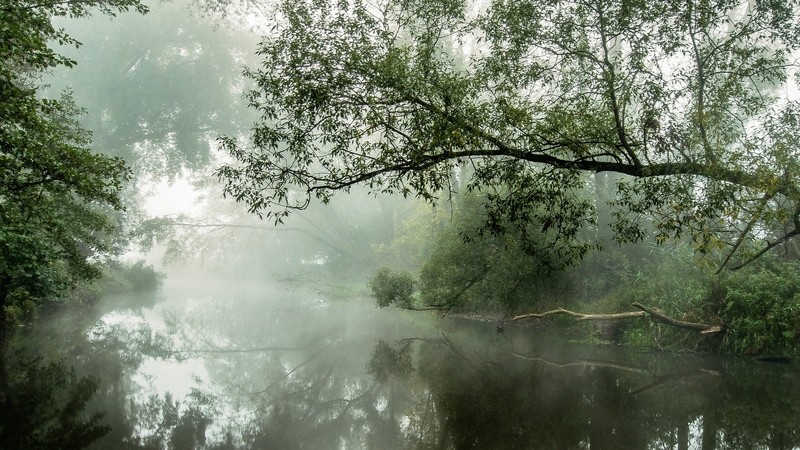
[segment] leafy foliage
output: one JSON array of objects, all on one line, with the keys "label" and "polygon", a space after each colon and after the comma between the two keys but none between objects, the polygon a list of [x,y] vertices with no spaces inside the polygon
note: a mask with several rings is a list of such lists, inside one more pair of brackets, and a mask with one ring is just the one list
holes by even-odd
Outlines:
[{"label": "leafy foliage", "polygon": [[368,284],[373,297],[376,299],[378,306],[385,307],[394,304],[409,305],[411,301],[411,297],[414,291],[414,283],[412,275],[407,272],[394,272],[384,267],[379,269],[369,281]]},{"label": "leafy foliage", "polygon": [[420,285],[421,297],[426,304],[473,309],[498,309],[509,310],[532,305],[550,296],[560,297],[558,287],[563,284],[564,274],[557,273],[555,269],[563,269],[571,249],[567,248],[555,238],[555,233],[541,233],[539,227],[531,225],[525,234],[513,228],[502,233],[482,234],[478,231],[486,219],[486,195],[472,193],[459,198],[455,204],[452,223],[435,236],[432,252],[420,270]]},{"label": "leafy foliage", "polygon": [[600,300],[589,306],[604,311],[628,311],[632,302],[642,302],[680,320],[724,326],[724,338],[720,339],[647,321],[639,321],[625,326],[625,341],[632,344],[651,347],[723,351],[740,354],[771,354],[796,355],[800,336],[800,286],[799,282],[800,268],[797,262],[785,261],[771,255],[744,269],[715,276],[707,266],[698,265],[690,247],[684,245],[673,248],[661,248],[654,251],[646,262],[619,272],[617,286]]},{"label": "leafy foliage", "polygon": [[[591,302],[589,308],[603,312],[631,311],[631,303],[638,302],[656,309],[675,319],[692,322],[719,324],[719,305],[714,296],[714,278],[708,267],[699,264],[691,246],[686,243],[678,243],[672,246],[657,247],[653,244],[644,247],[650,250],[645,258],[636,257],[633,249],[623,252],[616,252],[615,266],[612,270],[600,273],[597,278],[608,278],[614,286],[606,292],[598,292],[598,297],[585,300]],[[648,319],[633,322],[613,324],[608,331],[599,326],[596,330],[617,333],[624,331],[624,341],[635,346],[703,350],[718,350],[718,342],[696,332],[663,325]],[[595,282],[596,278],[590,278],[590,283]]]},{"label": "leafy foliage", "polygon": [[89,150],[90,133],[79,125],[77,118],[82,112],[74,103],[68,91],[59,100],[39,98],[36,80],[44,71],[60,65],[70,66],[75,62],[56,53],[49,46],[51,39],[63,44],[80,45],[63,30],[56,30],[51,23],[52,16],[84,17],[94,8],[108,14],[133,8],[143,13],[147,9],[137,0],[120,0],[41,3],[25,0],[0,5],[0,114],[0,309],[4,315],[2,327],[4,332],[6,308],[25,306],[46,297],[57,296],[78,281],[96,277],[100,272],[89,258],[100,259],[112,248],[107,236],[115,224],[107,212],[121,209],[120,192],[129,173],[122,160],[95,154]]},{"label": "leafy foliage", "polygon": [[777,265],[766,264],[748,271],[731,274],[725,284],[725,303],[720,315],[727,325],[725,345],[730,351],[746,354],[797,354],[800,341],[800,265],[793,263]]},{"label": "leafy foliage", "polygon": [[619,242],[644,239],[644,214],[655,217],[656,241],[688,236],[700,252],[727,251],[731,256],[723,265],[740,265],[800,233],[800,162],[797,155],[798,104],[781,98],[781,88],[796,81],[788,79],[793,54],[800,46],[799,2],[677,1],[496,1],[489,4],[456,0],[383,0],[379,2],[281,1],[275,29],[260,45],[261,66],[246,73],[258,86],[249,94],[250,105],[261,113],[247,146],[230,136],[220,141],[236,161],[218,169],[228,195],[247,204],[251,211],[281,221],[290,211],[307,207],[314,197],[326,202],[337,192],[361,183],[376,191],[417,195],[432,202],[452,187],[453,168],[463,164],[475,168],[465,185],[491,193],[488,214],[523,230],[531,223],[556,231],[563,242],[577,238],[581,224],[593,222],[593,205],[580,193],[587,187],[581,173],[612,172],[625,175],[616,186],[612,227]]}]

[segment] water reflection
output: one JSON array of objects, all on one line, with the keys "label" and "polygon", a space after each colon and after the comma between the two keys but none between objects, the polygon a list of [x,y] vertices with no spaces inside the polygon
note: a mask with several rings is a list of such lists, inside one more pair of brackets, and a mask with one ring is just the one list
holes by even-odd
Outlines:
[{"label": "water reflection", "polygon": [[25,352],[13,351],[6,356],[0,376],[0,406],[3,418],[0,422],[0,441],[3,449],[83,449],[110,431],[108,426],[102,423],[102,413],[86,413],[86,404],[98,389],[95,380],[76,376],[75,372],[62,361],[48,361]]},{"label": "water reflection", "polygon": [[[510,328],[498,335],[493,325],[405,312],[378,310],[365,301],[330,301],[266,289],[262,286],[194,290],[179,286],[166,290],[167,301],[149,309],[119,313],[91,326],[82,343],[71,347],[76,374],[97,376],[100,385],[80,385],[79,378],[43,378],[41,399],[59,397],[80,410],[93,433],[107,432],[91,448],[156,449],[329,449],[333,448],[416,449],[478,448],[483,449],[679,449],[800,448],[800,376],[795,365],[764,365],[745,359],[636,353],[613,347],[591,347],[561,342],[529,330]],[[46,400],[39,406],[62,418],[64,409]],[[45,393],[56,386],[80,390],[76,395]],[[34,405],[41,400],[28,396],[25,401]]]}]

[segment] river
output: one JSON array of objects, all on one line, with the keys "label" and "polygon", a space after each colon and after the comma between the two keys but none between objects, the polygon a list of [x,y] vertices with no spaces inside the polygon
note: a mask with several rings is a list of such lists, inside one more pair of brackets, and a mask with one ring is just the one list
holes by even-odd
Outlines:
[{"label": "river", "polygon": [[446,317],[430,313],[377,309],[367,298],[333,299],[305,290],[250,283],[219,284],[169,280],[147,307],[130,308],[130,298],[108,298],[105,312],[94,317],[71,308],[42,317],[37,327],[24,331],[8,368],[10,382],[7,395],[16,409],[5,412],[6,448],[57,448],[136,449],[593,449],[800,449],[800,370],[793,364],[768,364],[745,358],[695,354],[669,354],[602,345],[583,345],[533,329]]}]

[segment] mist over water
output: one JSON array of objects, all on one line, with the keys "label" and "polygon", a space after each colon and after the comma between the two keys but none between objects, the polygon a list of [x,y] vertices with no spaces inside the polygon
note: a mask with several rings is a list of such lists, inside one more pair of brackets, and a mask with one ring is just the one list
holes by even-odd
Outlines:
[{"label": "mist over water", "polygon": [[[797,448],[800,381],[793,367],[758,364],[748,359],[710,356],[642,353],[614,346],[594,346],[572,343],[540,331],[506,325],[500,334],[495,324],[421,312],[378,309],[367,298],[328,298],[311,292],[268,283],[167,279],[155,305],[113,310],[85,329],[86,345],[74,349],[69,360],[79,373],[97,379],[98,390],[80,414],[102,412],[113,430],[90,448],[285,448],[343,449],[460,448]],[[54,316],[51,320],[64,326],[69,318]]]},{"label": "mist over water", "polygon": [[[124,159],[132,173],[112,221],[120,226],[108,239],[110,250],[86,256],[106,273],[97,285],[79,283],[38,305],[34,294],[14,297],[8,323],[14,323],[0,369],[1,396],[0,450],[75,448],[127,450],[338,449],[800,449],[800,374],[797,363],[776,364],[712,353],[722,340],[683,330],[671,334],[654,321],[638,322],[627,337],[641,347],[615,345],[598,328],[573,337],[556,321],[521,326],[507,318],[516,313],[564,307],[616,312],[642,300],[675,316],[728,325],[753,318],[738,352],[797,351],[798,248],[784,254],[792,272],[768,259],[765,270],[745,271],[729,285],[743,294],[736,301],[722,295],[720,278],[710,279],[697,262],[695,241],[679,241],[658,247],[652,241],[616,246],[611,228],[618,187],[632,181],[619,174],[590,173],[569,188],[581,191],[580,214],[560,225],[577,224],[576,244],[595,242],[606,246],[571,267],[563,261],[570,249],[557,246],[558,226],[537,222],[516,231],[499,222],[497,235],[486,229],[488,199],[517,187],[494,181],[472,190],[470,176],[489,177],[501,171],[460,160],[448,166],[436,207],[410,195],[375,195],[362,185],[289,216],[280,225],[247,212],[249,207],[222,196],[223,184],[213,171],[232,160],[216,139],[222,134],[245,140],[260,112],[246,106],[251,80],[242,77],[242,66],[260,67],[257,43],[264,22],[245,13],[244,19],[258,31],[187,10],[192,1],[177,1],[154,4],[151,14],[54,20],[86,45],[63,53],[79,63],[74,70],[42,74],[51,94],[71,88],[77,103],[89,111],[79,119],[94,136],[92,150]],[[407,275],[409,297],[378,309],[367,282],[382,267],[390,274]],[[55,244],[30,272],[57,286],[67,263],[53,260],[60,247]],[[536,216],[564,207],[548,192],[529,196],[546,206],[523,211],[509,203],[510,213]],[[398,305],[421,309],[439,306],[462,314],[403,310]],[[41,231],[20,220],[25,239]],[[82,229],[67,237],[74,243],[92,233]],[[523,172],[513,165],[503,170],[512,180]],[[292,185],[286,196],[303,198],[303,189]],[[652,238],[655,222],[647,222],[641,233]],[[510,107],[500,115],[526,116]],[[594,206],[595,224],[583,214]],[[0,210],[11,198],[0,192]],[[765,335],[779,344],[761,345]],[[759,240],[770,230],[756,228]],[[446,110],[453,96],[441,98]]]}]

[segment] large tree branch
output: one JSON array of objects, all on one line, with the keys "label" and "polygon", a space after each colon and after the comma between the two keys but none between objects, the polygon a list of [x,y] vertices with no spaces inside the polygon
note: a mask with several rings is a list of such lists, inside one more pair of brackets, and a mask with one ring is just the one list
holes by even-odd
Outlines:
[{"label": "large tree branch", "polygon": [[329,178],[322,183],[310,186],[310,191],[347,188],[389,173],[397,173],[402,174],[424,170],[449,160],[458,160],[466,158],[488,158],[509,157],[533,163],[546,165],[558,169],[575,170],[595,173],[608,172],[623,174],[638,178],[648,178],[681,175],[695,176],[749,188],[758,191],[765,191],[769,186],[774,194],[782,194],[790,199],[800,201],[800,190],[776,176],[766,179],[770,175],[764,174],[756,175],[737,168],[729,168],[717,165],[692,162],[675,162],[640,165],[613,161],[605,161],[590,159],[566,159],[533,150],[514,149],[496,138],[486,135],[486,139],[494,148],[469,149],[460,151],[450,151],[419,157],[415,160],[404,160],[391,164],[386,164],[373,170],[363,171],[337,179]]},{"label": "large tree branch", "polygon": [[[459,129],[486,143],[487,147],[467,149],[460,151],[445,151],[431,155],[425,155],[420,159],[403,161],[381,167],[371,171],[361,172],[345,180],[340,180],[334,185],[314,187],[310,190],[345,188],[387,173],[405,173],[427,169],[441,162],[473,157],[511,157],[529,162],[547,165],[557,169],[577,170],[597,173],[602,172],[613,172],[640,178],[681,175],[690,175],[741,186],[763,192],[770,186],[772,195],[782,194],[791,199],[800,201],[800,190],[780,177],[763,174],[753,174],[739,168],[730,168],[717,163],[712,157],[706,164],[692,161],[643,164],[635,157],[632,162],[608,161],[584,158],[566,159],[555,156],[550,153],[561,148],[569,148],[585,145],[598,145],[595,141],[580,141],[555,143],[542,143],[541,148],[518,148],[509,144],[502,139],[486,131],[460,115],[444,110],[421,98],[408,94],[405,100],[424,109],[430,113],[443,118]],[[623,142],[623,147],[630,149],[628,142]]]}]

